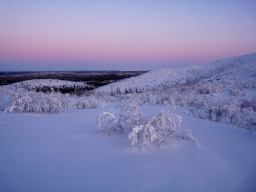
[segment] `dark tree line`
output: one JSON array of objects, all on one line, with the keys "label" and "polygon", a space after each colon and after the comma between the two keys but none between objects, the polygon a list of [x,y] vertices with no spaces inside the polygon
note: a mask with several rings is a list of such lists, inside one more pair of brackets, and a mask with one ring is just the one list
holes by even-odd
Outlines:
[{"label": "dark tree line", "polygon": [[127,71],[121,72],[117,71],[115,72],[81,72],[77,73],[73,72],[37,72],[33,73],[9,74],[0,75],[0,86],[2,85],[6,85],[22,81],[36,79],[52,79],[65,80],[79,82],[85,82],[96,87],[102,86],[119,80],[128,78],[136,76],[141,74],[145,72],[143,71]]}]

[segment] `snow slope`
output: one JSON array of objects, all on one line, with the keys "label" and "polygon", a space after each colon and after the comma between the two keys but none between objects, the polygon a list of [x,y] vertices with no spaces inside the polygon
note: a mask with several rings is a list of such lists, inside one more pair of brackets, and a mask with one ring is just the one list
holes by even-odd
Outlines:
[{"label": "snow slope", "polygon": [[127,89],[131,88],[132,90],[139,89],[157,89],[162,88],[166,86],[171,86],[179,84],[191,83],[198,82],[203,82],[205,83],[209,81],[212,83],[217,84],[224,81],[233,81],[240,80],[238,81],[252,80],[256,80],[256,53],[225,59],[212,63],[205,65],[189,67],[185,68],[173,69],[163,69],[149,72],[136,77],[129,78],[122,81],[110,84],[100,88],[96,89],[96,92],[104,92],[108,93],[116,91],[118,87],[123,93]]},{"label": "snow slope", "polygon": [[141,89],[145,89],[145,90],[149,89],[158,88],[159,86],[163,86],[167,84],[171,84],[173,85],[177,83],[177,82],[181,82],[185,83],[188,76],[196,72],[197,67],[188,67],[190,68],[176,69],[162,69],[148,72],[139,76],[126,79],[119,82],[113,83],[96,89],[95,91],[98,92],[102,92],[109,93],[112,91],[116,91],[118,87],[123,93],[126,89],[132,88],[131,89],[135,90],[136,88]]},{"label": "snow slope", "polygon": [[[68,113],[55,115],[21,114],[15,113],[9,114],[0,112],[0,191],[7,192],[52,192],[61,191],[69,192],[73,191],[80,192],[86,191],[101,192],[133,192],[168,192],[172,191],[179,192],[206,192],[241,192],[254,192],[256,188],[256,135],[235,127],[190,117],[179,111],[158,105],[141,108],[147,116],[158,114],[161,109],[169,110],[173,113],[181,115],[183,119],[182,127],[190,129],[197,140],[197,144],[188,142],[175,143],[161,148],[156,147],[143,151],[138,151],[129,146],[127,138],[118,136],[110,136],[96,135],[97,126],[95,120],[102,109],[86,109]],[[118,111],[113,104],[109,104],[104,110]]]}]

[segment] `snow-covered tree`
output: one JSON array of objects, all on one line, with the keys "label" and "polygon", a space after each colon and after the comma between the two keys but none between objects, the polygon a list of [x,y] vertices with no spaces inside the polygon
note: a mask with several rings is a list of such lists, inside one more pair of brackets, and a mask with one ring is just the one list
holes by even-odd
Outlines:
[{"label": "snow-covered tree", "polygon": [[152,117],[149,121],[148,124],[149,124],[154,127],[161,136],[162,134],[163,138],[165,138],[169,135],[173,134],[177,128],[178,129],[179,129],[181,125],[182,119],[180,116],[176,115],[173,114],[167,111],[161,111],[161,113],[156,116]]},{"label": "snow-covered tree", "polygon": [[234,96],[238,95],[240,93],[240,89],[237,87],[232,87],[229,91],[229,95]]},{"label": "snow-covered tree", "polygon": [[110,132],[116,129],[118,125],[118,120],[117,116],[113,113],[109,112],[103,112],[98,116],[97,121],[97,122],[99,129],[98,133],[99,133],[103,132],[108,134],[109,136],[110,134]]},{"label": "snow-covered tree", "polygon": [[92,95],[88,97],[84,97],[79,100],[75,105],[78,109],[91,108],[103,108],[104,104],[103,104],[104,102],[102,98],[103,97],[94,96]]},{"label": "snow-covered tree", "polygon": [[239,105],[238,101],[233,99],[230,100],[228,105],[224,106],[225,111],[225,115],[230,119],[231,124],[233,124],[233,122],[236,117],[239,113],[240,108]]},{"label": "snow-covered tree", "polygon": [[131,145],[134,146],[139,146],[143,148],[147,147],[154,143],[158,143],[164,140],[154,127],[150,124],[145,124],[147,125],[143,125],[135,126],[132,130],[128,136],[128,138],[131,142]]},{"label": "snow-covered tree", "polygon": [[121,132],[125,134],[131,131],[133,127],[144,124],[145,123],[145,119],[143,114],[140,110],[140,108],[136,101],[132,101],[134,102],[127,104],[127,103],[122,105],[121,113],[120,114],[119,123],[121,131]]},{"label": "snow-covered tree", "polygon": [[180,116],[169,113],[170,112],[160,111],[162,112],[158,115],[153,117],[145,124],[137,126],[134,127],[128,136],[128,138],[131,142],[132,147],[133,146],[138,146],[144,149],[145,148],[153,144],[157,144],[159,145],[166,142],[174,140],[188,140],[190,141],[195,140],[190,131],[189,130],[181,129],[181,124],[182,120]]},{"label": "snow-covered tree", "polygon": [[58,113],[63,112],[71,108],[70,106],[70,102],[68,97],[66,97],[59,93],[52,93],[48,94],[39,92],[40,93],[30,92],[26,93],[16,94],[12,102],[12,106],[9,107],[5,109],[5,112],[26,112],[47,113]]}]

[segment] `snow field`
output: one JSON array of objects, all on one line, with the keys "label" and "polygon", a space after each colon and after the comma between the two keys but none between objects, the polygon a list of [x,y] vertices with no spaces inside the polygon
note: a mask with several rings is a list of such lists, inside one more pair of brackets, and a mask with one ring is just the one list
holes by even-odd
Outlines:
[{"label": "snow field", "polygon": [[[256,135],[250,134],[245,130],[227,125],[194,118],[177,109],[171,109],[171,112],[182,116],[183,121],[182,128],[191,129],[198,143],[184,142],[174,142],[166,146],[158,147],[154,146],[144,151],[131,147],[127,138],[119,135],[108,136],[95,134],[97,130],[96,117],[101,113],[102,109],[83,109],[68,113],[55,115],[23,114],[11,113],[13,114],[0,113],[0,191],[15,191],[19,192],[40,191],[147,191],[238,191],[254,191],[256,187],[255,179],[256,157]],[[142,107],[142,112],[147,116],[157,115],[162,110],[170,110],[169,107],[157,105]],[[113,104],[109,104],[104,110],[119,111]]]}]

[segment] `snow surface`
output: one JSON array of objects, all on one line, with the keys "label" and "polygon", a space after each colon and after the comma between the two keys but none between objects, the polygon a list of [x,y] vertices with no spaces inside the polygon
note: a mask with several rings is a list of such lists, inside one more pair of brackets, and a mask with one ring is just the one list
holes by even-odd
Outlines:
[{"label": "snow surface", "polygon": [[123,93],[125,90],[130,88],[134,90],[137,88],[140,89],[151,89],[164,87],[165,85],[172,86],[176,84],[181,84],[188,83],[196,79],[200,79],[199,83],[200,82],[206,83],[210,81],[216,84],[224,83],[222,81],[226,81],[247,80],[256,79],[256,53],[225,59],[212,63],[205,65],[188,67],[184,68],[170,69],[162,69],[148,72],[139,76],[134,77],[123,80],[119,82],[113,83],[96,89],[96,92],[102,92],[109,93],[115,91],[119,88]]},{"label": "snow surface", "polygon": [[[0,113],[0,191],[12,192],[29,192],[35,191],[39,192],[74,191],[109,191],[114,192],[139,191],[156,191],[167,192],[171,191],[224,192],[240,191],[251,192],[256,190],[256,135],[235,127],[199,119],[189,116],[178,110],[158,105],[142,107],[142,111],[149,116],[156,115],[163,109],[182,116],[183,120],[182,128],[190,129],[197,140],[195,143],[187,142],[177,142],[160,148],[154,147],[144,151],[137,150],[131,147],[126,137],[97,135],[96,117],[103,109],[83,109],[68,113],[54,115],[46,114],[41,115],[37,114]],[[106,106],[104,110],[118,111],[119,109],[114,107],[114,102]]]}]

